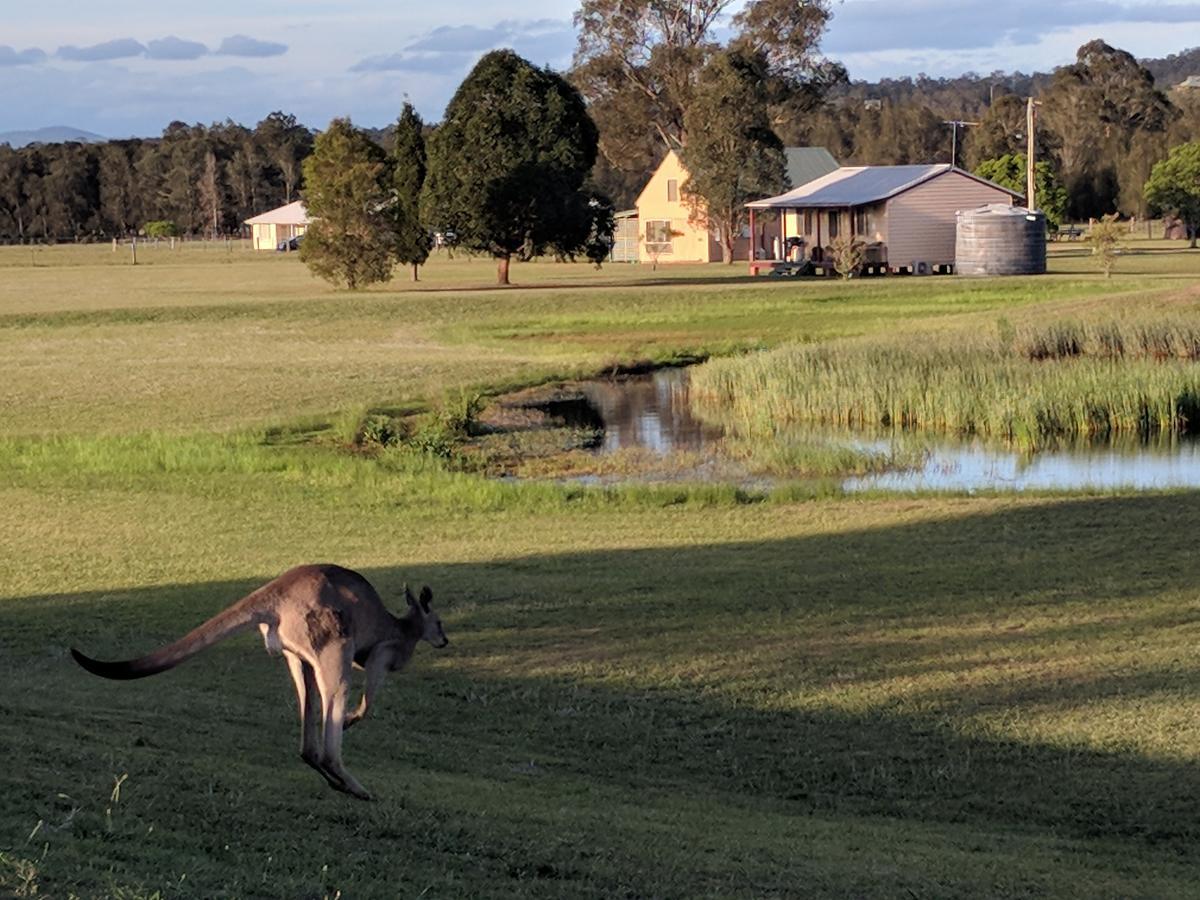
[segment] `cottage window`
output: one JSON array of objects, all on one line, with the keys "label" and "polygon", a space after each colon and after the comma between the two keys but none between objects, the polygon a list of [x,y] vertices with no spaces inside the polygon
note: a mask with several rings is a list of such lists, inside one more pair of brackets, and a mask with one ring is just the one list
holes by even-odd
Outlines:
[{"label": "cottage window", "polygon": [[679,190],[678,181],[674,179],[667,180],[667,196],[668,202],[678,202],[679,198]]},{"label": "cottage window", "polygon": [[804,210],[804,234],[810,237],[813,233],[813,214],[812,210]]},{"label": "cottage window", "polygon": [[672,252],[671,229],[671,222],[667,220],[651,220],[646,222],[645,235],[645,243],[647,252],[654,254],[668,254]]},{"label": "cottage window", "polygon": [[866,208],[862,208],[855,212],[855,233],[860,236],[866,237],[870,235],[871,230],[868,212]]},{"label": "cottage window", "polygon": [[828,236],[830,240],[837,238],[840,231],[840,213],[831,211],[828,216],[829,233]]}]

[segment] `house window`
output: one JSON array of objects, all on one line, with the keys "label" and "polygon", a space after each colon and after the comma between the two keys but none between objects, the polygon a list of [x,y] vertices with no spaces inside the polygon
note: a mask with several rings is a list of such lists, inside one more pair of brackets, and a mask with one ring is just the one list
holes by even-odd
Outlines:
[{"label": "house window", "polygon": [[813,233],[813,214],[812,210],[804,210],[804,234],[810,237]]},{"label": "house window", "polygon": [[855,233],[860,236],[869,236],[871,231],[867,209],[863,208],[855,211]]},{"label": "house window", "polygon": [[668,254],[672,252],[671,229],[671,224],[669,220],[651,220],[646,222],[645,231],[645,243],[647,252],[651,254]]},{"label": "house window", "polygon": [[678,180],[672,179],[667,181],[667,196],[668,202],[679,202],[679,191]]},{"label": "house window", "polygon": [[830,240],[832,240],[838,237],[840,230],[840,212],[829,212],[829,232],[828,236]]}]

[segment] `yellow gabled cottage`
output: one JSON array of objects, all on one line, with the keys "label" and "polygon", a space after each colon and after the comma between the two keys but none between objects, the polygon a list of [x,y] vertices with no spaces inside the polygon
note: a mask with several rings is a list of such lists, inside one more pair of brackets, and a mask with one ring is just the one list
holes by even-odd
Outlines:
[{"label": "yellow gabled cottage", "polygon": [[[682,189],[689,175],[677,153],[669,151],[637,199],[636,208],[639,234],[638,259],[642,262],[718,262],[722,260],[722,251],[716,235],[701,212],[697,215],[683,197]],[[784,148],[788,177],[792,187],[798,187],[837,169],[837,163],[825,148],[809,147]],[[735,242],[734,260],[748,259],[750,239],[747,233]]]}]

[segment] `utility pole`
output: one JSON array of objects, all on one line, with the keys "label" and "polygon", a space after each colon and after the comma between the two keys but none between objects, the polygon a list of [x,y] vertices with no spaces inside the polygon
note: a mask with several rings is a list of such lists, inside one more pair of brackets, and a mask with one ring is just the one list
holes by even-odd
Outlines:
[{"label": "utility pole", "polygon": [[981,124],[977,122],[958,120],[949,120],[942,123],[952,127],[952,158],[951,160],[952,166],[957,166],[957,136],[959,127],[976,126]]},{"label": "utility pole", "polygon": [[1031,97],[1027,99],[1027,121],[1026,125],[1027,145],[1027,208],[1032,211],[1036,211],[1035,155],[1036,143],[1037,106],[1042,104]]}]

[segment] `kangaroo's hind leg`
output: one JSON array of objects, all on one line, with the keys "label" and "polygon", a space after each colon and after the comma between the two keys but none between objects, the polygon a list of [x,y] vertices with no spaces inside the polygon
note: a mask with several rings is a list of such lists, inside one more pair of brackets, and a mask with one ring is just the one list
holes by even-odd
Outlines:
[{"label": "kangaroo's hind leg", "polygon": [[350,681],[352,654],[349,645],[341,646],[332,645],[325,648],[318,657],[314,672],[321,697],[323,717],[323,754],[321,763],[331,786],[364,800],[372,799],[370,794],[345,768],[342,759],[342,739]]},{"label": "kangaroo's hind leg", "polygon": [[334,787],[341,789],[341,785],[334,783],[331,775],[322,765],[322,750],[320,738],[320,728],[323,716],[321,697],[312,667],[298,655],[288,650],[283,650],[296,691],[301,725],[301,739],[300,756],[305,763],[314,769]]}]

